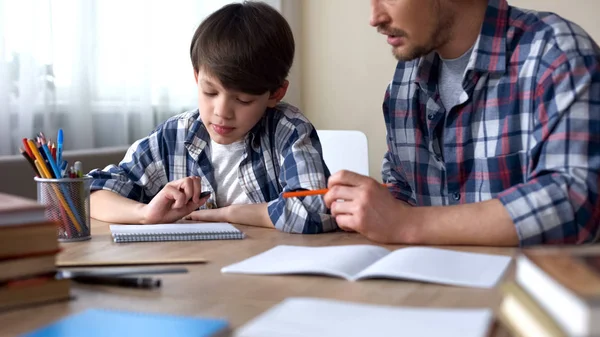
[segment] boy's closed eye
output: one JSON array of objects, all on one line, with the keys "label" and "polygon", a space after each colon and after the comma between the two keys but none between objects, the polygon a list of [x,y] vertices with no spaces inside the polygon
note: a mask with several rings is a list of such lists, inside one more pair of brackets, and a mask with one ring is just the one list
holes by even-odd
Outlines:
[{"label": "boy's closed eye", "polygon": [[247,100],[238,98],[237,101],[244,105],[249,105],[253,103],[255,101],[251,100]]},{"label": "boy's closed eye", "polygon": [[[254,101],[253,99],[239,98],[235,99],[240,103],[244,105],[249,105],[253,103]],[[214,97],[218,95],[218,93],[216,92],[209,92],[203,91],[203,94],[210,97]]]}]

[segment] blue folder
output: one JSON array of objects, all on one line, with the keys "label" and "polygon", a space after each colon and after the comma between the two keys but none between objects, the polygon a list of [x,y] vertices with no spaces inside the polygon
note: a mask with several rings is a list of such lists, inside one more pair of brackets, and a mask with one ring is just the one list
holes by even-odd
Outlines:
[{"label": "blue folder", "polygon": [[90,309],[81,313],[70,316],[25,335],[27,337],[73,337],[78,336],[95,337],[122,336],[133,337],[137,336],[150,337],[166,336],[181,337],[212,337],[228,331],[228,321],[221,319],[214,319],[144,313],[95,309]]}]

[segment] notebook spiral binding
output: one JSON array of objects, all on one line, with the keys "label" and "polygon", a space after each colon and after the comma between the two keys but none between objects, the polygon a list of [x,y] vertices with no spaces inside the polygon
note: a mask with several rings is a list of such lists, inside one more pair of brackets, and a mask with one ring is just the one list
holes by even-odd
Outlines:
[{"label": "notebook spiral binding", "polygon": [[115,243],[134,242],[148,242],[171,241],[194,241],[217,240],[235,240],[244,238],[244,232],[210,232],[200,233],[178,232],[176,233],[151,233],[146,234],[130,233],[125,233],[113,234],[113,239]]}]

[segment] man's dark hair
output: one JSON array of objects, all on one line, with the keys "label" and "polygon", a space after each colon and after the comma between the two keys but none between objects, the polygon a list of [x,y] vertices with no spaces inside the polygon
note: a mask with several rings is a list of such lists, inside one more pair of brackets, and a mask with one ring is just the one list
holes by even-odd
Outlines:
[{"label": "man's dark hair", "polygon": [[211,76],[219,80],[225,88],[251,94],[260,95],[268,91],[272,93],[282,86],[288,74],[293,61],[295,45],[291,29],[284,17],[276,10],[267,4],[259,2],[245,2],[226,5],[206,18],[197,29],[193,37],[190,49],[191,60],[196,73],[202,70]]}]

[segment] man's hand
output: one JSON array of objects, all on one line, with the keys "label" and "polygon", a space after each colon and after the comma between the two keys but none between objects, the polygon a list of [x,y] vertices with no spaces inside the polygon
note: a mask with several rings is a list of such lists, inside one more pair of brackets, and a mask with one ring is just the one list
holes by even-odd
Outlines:
[{"label": "man's hand", "polygon": [[199,177],[187,177],[169,183],[152,199],[150,203],[141,207],[142,222],[147,224],[158,223],[168,223],[176,221],[186,216],[195,210],[206,201],[208,197],[198,199],[201,192],[201,181]]},{"label": "man's hand", "polygon": [[329,191],[324,197],[325,202],[335,218],[338,225],[341,229],[348,231],[356,231],[374,241],[385,243],[415,243],[418,224],[411,214],[412,207],[401,201],[394,198],[388,189],[372,178],[347,171],[340,171],[331,176],[328,182]]}]

